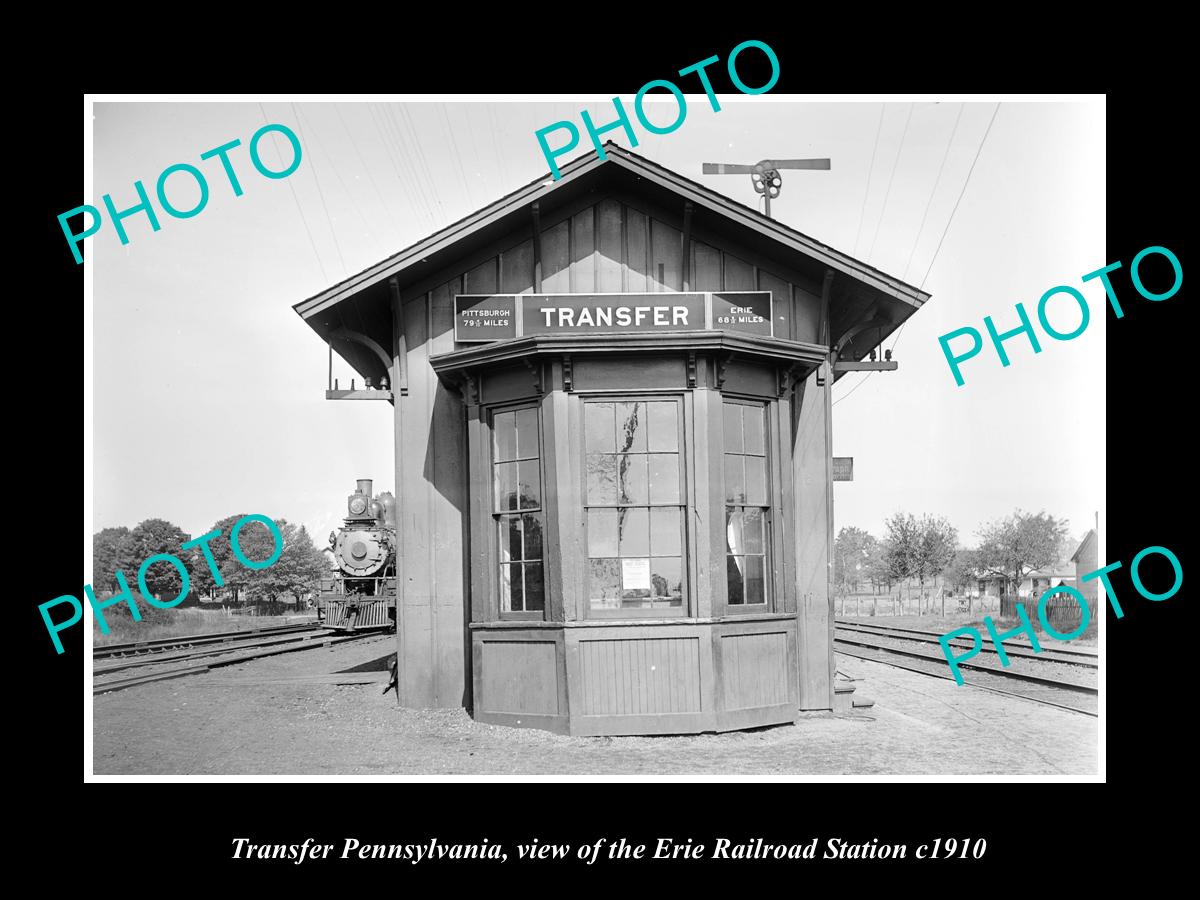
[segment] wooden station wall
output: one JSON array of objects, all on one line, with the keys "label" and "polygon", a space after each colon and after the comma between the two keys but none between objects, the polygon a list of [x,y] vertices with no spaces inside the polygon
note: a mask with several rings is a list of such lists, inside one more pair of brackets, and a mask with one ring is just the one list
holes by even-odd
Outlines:
[{"label": "wooden station wall", "polygon": [[[682,211],[647,210],[628,198],[593,198],[541,215],[541,265],[535,266],[532,225],[399,292],[401,310],[394,323],[395,384],[404,359],[409,392],[396,400],[396,490],[401,529],[398,630],[400,700],[413,707],[470,707],[469,573],[467,563],[470,531],[465,420],[460,394],[440,382],[429,365],[429,357],[454,351],[454,296],[460,293],[533,293],[540,267],[542,293],[769,290],[773,293],[775,337],[816,343],[820,318],[820,286],[761,257],[750,248],[703,241],[703,231],[692,231],[685,268]],[[827,446],[824,389],[806,384],[796,403],[805,460],[795,460],[798,533],[819,524],[819,533],[803,539],[799,554],[801,707],[829,708],[822,695],[833,691],[827,609],[814,610],[811,622],[805,607],[828,604],[829,523],[824,517],[831,499],[824,494]]]}]

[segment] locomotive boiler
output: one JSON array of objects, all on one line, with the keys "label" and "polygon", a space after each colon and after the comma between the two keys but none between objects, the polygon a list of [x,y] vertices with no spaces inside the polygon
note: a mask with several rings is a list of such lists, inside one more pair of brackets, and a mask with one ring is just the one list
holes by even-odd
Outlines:
[{"label": "locomotive boiler", "polygon": [[385,492],[372,497],[372,479],[359,479],[354,493],[347,498],[347,515],[342,526],[330,534],[328,550],[336,567],[322,583],[317,600],[318,615],[327,627],[340,631],[354,631],[368,629],[394,629],[396,620],[396,574],[397,544],[395,500],[391,493]]}]

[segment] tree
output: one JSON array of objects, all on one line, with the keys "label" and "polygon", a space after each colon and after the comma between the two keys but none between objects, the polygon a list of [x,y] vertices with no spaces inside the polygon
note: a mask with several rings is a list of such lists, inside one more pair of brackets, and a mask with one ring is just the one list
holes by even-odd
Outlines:
[{"label": "tree", "polygon": [[955,593],[968,593],[976,585],[980,575],[980,569],[977,549],[958,549],[945,572],[946,581]]},{"label": "tree", "polygon": [[884,540],[880,572],[889,582],[900,582],[914,573],[914,561],[918,554],[917,546],[919,542],[918,522],[912,514],[897,512],[884,522],[887,534]]},{"label": "tree", "polygon": [[1058,519],[1042,511],[1036,514],[1023,512],[1018,508],[1011,516],[989,522],[980,530],[979,565],[983,572],[1003,577],[1015,596],[1023,579],[1035,570],[1058,562],[1060,549],[1067,532],[1067,521]]},{"label": "tree", "polygon": [[[282,595],[291,595],[297,602],[303,595],[316,589],[320,579],[328,573],[328,563],[325,557],[314,545],[305,527],[293,525],[282,519],[275,520],[283,538],[283,547],[279,558],[265,569],[251,569],[236,559],[230,539],[233,526],[245,515],[234,515],[218,520],[209,531],[221,532],[207,543],[215,564],[227,589],[243,588],[247,600],[254,602],[274,602]],[[269,529],[260,522],[250,522],[243,526],[238,535],[238,545],[245,557],[257,563],[272,557],[276,547],[275,540]],[[190,565],[197,589],[206,592],[217,584],[198,546]]]},{"label": "tree", "polygon": [[[124,573],[132,591],[137,592],[137,577],[140,566],[149,557],[159,554],[170,554],[187,564],[181,545],[190,537],[177,526],[163,519],[153,518],[140,522],[118,546],[115,562]],[[149,593],[165,601],[171,601],[179,595],[182,585],[181,575],[176,567],[169,562],[161,561],[147,569],[145,579]]]},{"label": "tree", "polygon": [[280,559],[270,567],[257,573],[254,579],[254,590],[262,597],[273,601],[286,594],[291,595],[297,604],[302,596],[316,589],[320,580],[328,572],[328,565],[323,554],[315,547],[304,525],[298,527],[283,520],[277,520],[285,543]]},{"label": "tree", "polygon": [[840,592],[845,592],[848,588],[857,591],[860,580],[867,577],[870,557],[876,542],[874,538],[864,530],[854,527],[842,527],[835,541],[834,556],[834,572],[835,584]]},{"label": "tree", "polygon": [[[105,528],[93,535],[93,588],[97,595],[115,593],[120,589],[114,574],[119,569],[125,569],[128,582],[130,575],[127,569],[131,555],[129,551],[130,531],[126,526]],[[136,579],[136,568],[131,576]]]},{"label": "tree", "polygon": [[943,517],[926,514],[916,524],[916,534],[910,566],[911,575],[917,576],[922,596],[926,579],[933,578],[942,573],[954,557],[957,540],[957,530]]}]

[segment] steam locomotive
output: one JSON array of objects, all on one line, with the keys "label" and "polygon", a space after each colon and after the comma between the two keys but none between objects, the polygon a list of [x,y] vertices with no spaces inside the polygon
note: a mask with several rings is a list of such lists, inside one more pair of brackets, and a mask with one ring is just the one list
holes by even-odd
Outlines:
[{"label": "steam locomotive", "polygon": [[348,514],[342,527],[330,534],[328,549],[337,570],[321,583],[317,598],[318,616],[326,626],[338,631],[357,631],[367,629],[396,629],[396,568],[397,552],[396,503],[392,493],[385,492],[372,498],[372,479],[358,479],[355,493],[347,498]]}]

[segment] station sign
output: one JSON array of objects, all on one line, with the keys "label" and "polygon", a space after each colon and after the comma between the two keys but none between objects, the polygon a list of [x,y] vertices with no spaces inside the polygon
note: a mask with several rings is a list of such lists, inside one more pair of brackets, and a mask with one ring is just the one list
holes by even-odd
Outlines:
[{"label": "station sign", "polygon": [[832,457],[832,480],[848,482],[853,481],[853,457]]},{"label": "station sign", "polygon": [[771,291],[756,292],[671,292],[641,293],[456,295],[455,300],[455,340],[463,343],[499,341],[540,334],[602,334],[722,331],[773,336]]}]

